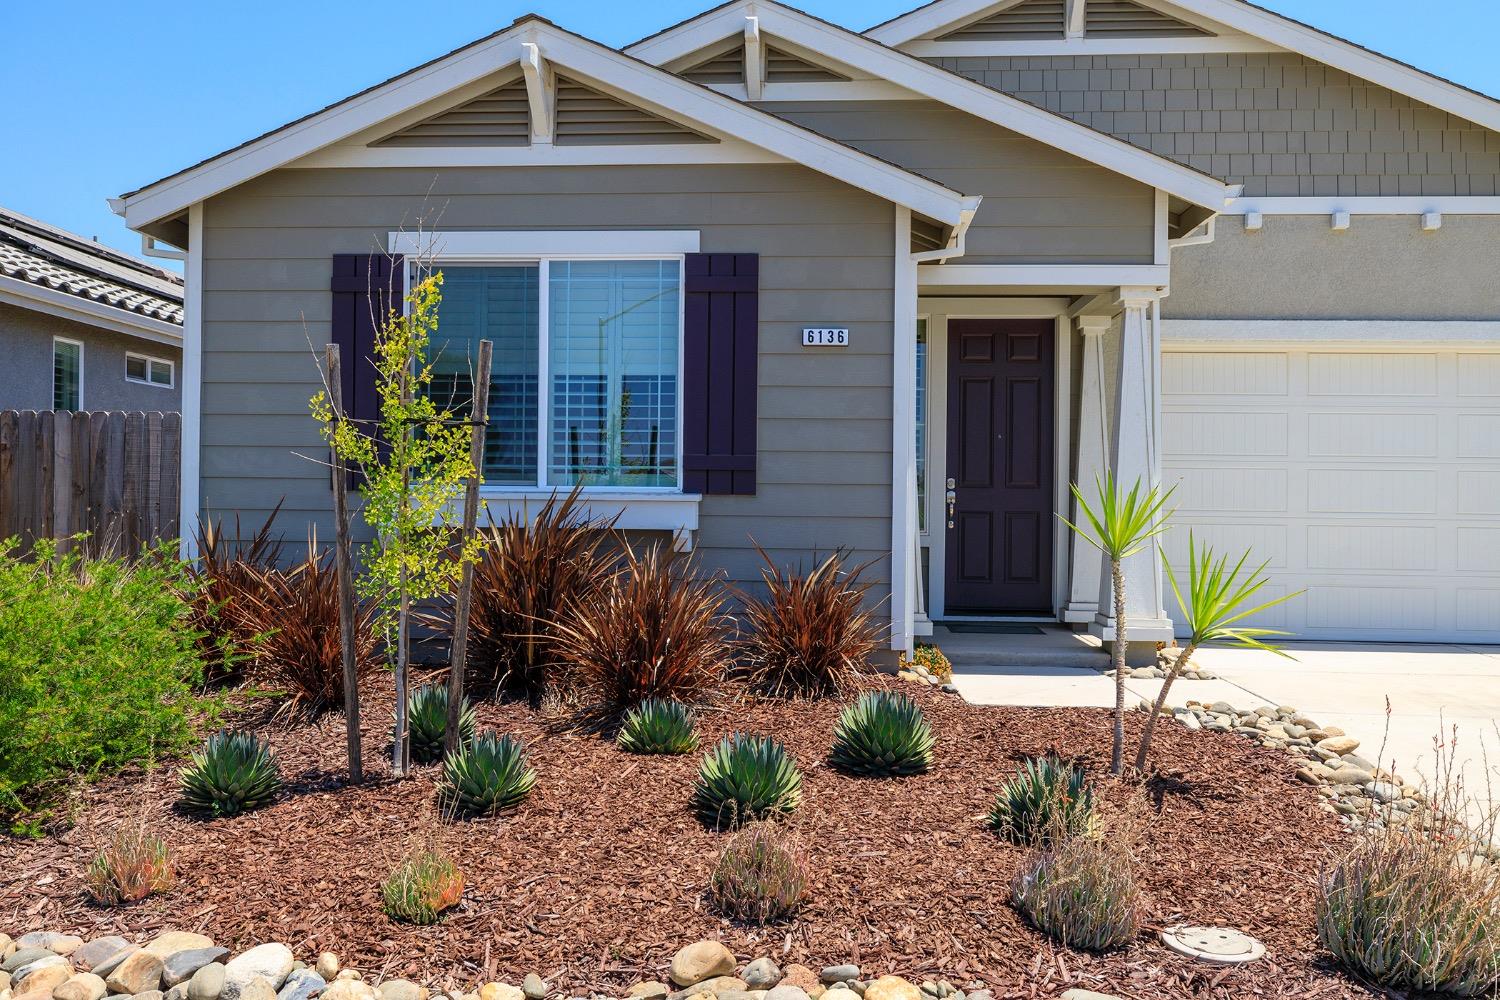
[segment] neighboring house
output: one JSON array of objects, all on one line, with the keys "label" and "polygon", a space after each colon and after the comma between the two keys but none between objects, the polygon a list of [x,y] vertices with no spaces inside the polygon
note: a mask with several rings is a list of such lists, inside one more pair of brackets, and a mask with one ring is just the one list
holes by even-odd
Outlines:
[{"label": "neighboring house", "polygon": [[179,411],[182,396],[178,377],[182,353],[183,283],[179,276],[56,227],[0,208],[0,378],[0,409],[55,410]]},{"label": "neighboring house", "polygon": [[[872,565],[896,650],[945,617],[1058,619],[1110,635],[1098,555],[1066,534],[1070,479],[1090,486],[1101,472],[1177,485],[1168,558],[1181,559],[1189,535],[1269,560],[1274,592],[1309,588],[1269,619],[1308,638],[1500,641],[1500,102],[1239,0],[938,0],[861,35],[768,0],[736,0],[616,51],[534,17],[115,201],[131,228],[187,250],[184,517],[236,507],[253,525],[279,502],[289,538],[311,520],[329,538],[330,487],[306,401],[320,381],[310,346],[333,340],[358,358],[369,346],[369,306],[394,301],[418,264],[444,270],[440,382],[462,397],[478,338],[497,344],[485,495],[501,514],[583,479],[592,508],[694,549],[703,569],[753,584],[760,564],[751,540],[789,564],[841,546]],[[1132,639],[1169,640],[1174,627],[1156,556],[1146,553],[1128,567]],[[369,413],[368,367],[347,364],[346,400]]]}]

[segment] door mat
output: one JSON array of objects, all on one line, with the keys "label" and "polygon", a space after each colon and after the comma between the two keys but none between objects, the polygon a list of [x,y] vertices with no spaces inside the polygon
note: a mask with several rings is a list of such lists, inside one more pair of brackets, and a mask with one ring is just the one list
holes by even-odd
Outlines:
[{"label": "door mat", "polygon": [[1033,625],[973,622],[945,622],[938,623],[949,632],[960,634],[1034,635],[1041,635],[1045,632],[1041,627]]}]

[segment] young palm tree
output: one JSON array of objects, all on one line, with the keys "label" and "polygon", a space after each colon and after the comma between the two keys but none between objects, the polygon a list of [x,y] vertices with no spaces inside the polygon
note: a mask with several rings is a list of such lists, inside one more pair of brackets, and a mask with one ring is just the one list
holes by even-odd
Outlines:
[{"label": "young palm tree", "polygon": [[1098,548],[1110,562],[1114,605],[1115,637],[1113,645],[1116,697],[1111,773],[1117,776],[1122,773],[1123,761],[1126,664],[1126,600],[1123,569],[1123,560],[1144,550],[1151,539],[1167,530],[1166,519],[1162,512],[1175,487],[1164,492],[1154,486],[1144,490],[1139,478],[1127,494],[1122,496],[1111,473],[1096,480],[1096,506],[1091,504],[1075,482],[1071,488],[1086,526],[1082,527],[1062,518],[1063,522],[1081,538]]},{"label": "young palm tree", "polygon": [[1171,667],[1153,707],[1140,743],[1135,764],[1136,771],[1144,771],[1155,726],[1172,684],[1188,664],[1193,653],[1205,643],[1227,641],[1243,646],[1263,650],[1291,659],[1282,649],[1259,640],[1265,637],[1287,635],[1284,631],[1236,624],[1245,619],[1300,595],[1301,590],[1250,607],[1251,600],[1269,581],[1263,574],[1267,561],[1244,573],[1250,551],[1246,551],[1230,569],[1227,556],[1216,557],[1209,545],[1198,549],[1190,532],[1188,563],[1188,592],[1184,596],[1163,551],[1167,575],[1189,633],[1186,645]]}]

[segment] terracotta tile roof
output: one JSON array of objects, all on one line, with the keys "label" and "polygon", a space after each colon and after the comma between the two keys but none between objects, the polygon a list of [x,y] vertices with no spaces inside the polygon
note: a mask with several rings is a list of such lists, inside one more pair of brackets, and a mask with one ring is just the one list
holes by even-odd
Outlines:
[{"label": "terracotta tile roof", "polygon": [[181,325],[183,321],[183,282],[180,276],[43,222],[0,208],[0,275],[83,298],[144,317]]}]

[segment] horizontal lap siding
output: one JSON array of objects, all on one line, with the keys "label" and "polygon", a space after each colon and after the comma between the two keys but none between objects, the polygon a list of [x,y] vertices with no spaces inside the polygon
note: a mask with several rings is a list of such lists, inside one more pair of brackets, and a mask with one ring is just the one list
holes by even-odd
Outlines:
[{"label": "horizontal lap siding", "polygon": [[[705,568],[743,585],[760,579],[751,536],[783,564],[808,563],[816,553],[846,546],[857,561],[878,560],[870,573],[883,581],[889,572],[893,207],[805,168],[790,165],[601,167],[410,170],[287,170],[262,177],[208,203],[205,214],[202,491],[206,506],[216,512],[240,511],[244,525],[256,526],[284,496],[281,530],[295,543],[313,526],[323,540],[331,537],[330,499],[321,443],[305,404],[320,382],[309,346],[329,340],[331,255],[378,252],[390,230],[416,228],[419,217],[436,229],[699,229],[703,251],[760,254],[758,492],[753,497],[709,496],[701,501],[698,556]],[[804,325],[848,325],[854,337],[849,349],[821,352],[800,346]],[[870,596],[883,602],[890,592],[882,582]]]},{"label": "horizontal lap siding", "polygon": [[1149,187],[1027,137],[932,101],[764,104],[766,110],[927,176],[964,193],[985,198],[967,235],[964,263],[1148,263],[1152,260],[1154,195]]}]

